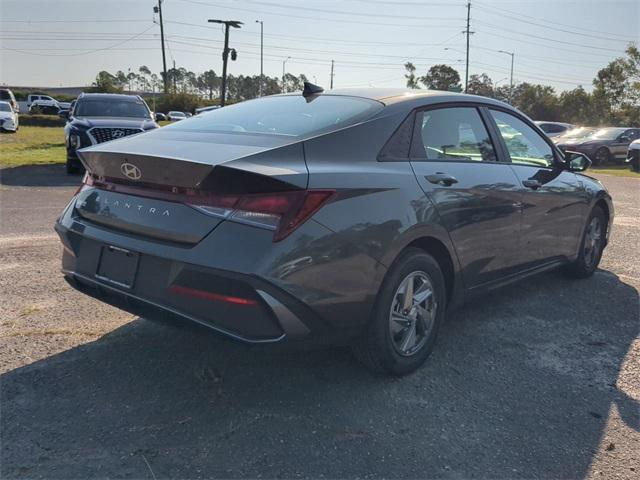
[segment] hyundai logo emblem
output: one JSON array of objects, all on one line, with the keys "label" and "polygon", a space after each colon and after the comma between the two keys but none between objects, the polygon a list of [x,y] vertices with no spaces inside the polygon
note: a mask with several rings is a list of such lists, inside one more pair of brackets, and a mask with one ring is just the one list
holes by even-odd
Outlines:
[{"label": "hyundai logo emblem", "polygon": [[122,137],[125,136],[125,132],[123,130],[119,130],[113,130],[112,133],[112,138],[117,139]]},{"label": "hyundai logo emblem", "polygon": [[120,168],[123,175],[124,175],[130,179],[135,180],[139,180],[142,175],[141,170],[136,166],[130,163],[123,163]]}]

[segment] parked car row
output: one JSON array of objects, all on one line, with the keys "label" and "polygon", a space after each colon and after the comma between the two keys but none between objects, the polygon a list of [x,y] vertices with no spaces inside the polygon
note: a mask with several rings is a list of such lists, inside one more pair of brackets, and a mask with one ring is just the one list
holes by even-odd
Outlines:
[{"label": "parked car row", "polygon": [[588,155],[592,161],[594,165],[598,166],[614,162],[618,164],[622,164],[628,156],[628,150],[631,143],[640,138],[640,128],[618,127],[592,128],[593,127],[578,127],[562,135],[554,137],[553,140],[560,150],[564,151],[568,150],[575,151]]}]

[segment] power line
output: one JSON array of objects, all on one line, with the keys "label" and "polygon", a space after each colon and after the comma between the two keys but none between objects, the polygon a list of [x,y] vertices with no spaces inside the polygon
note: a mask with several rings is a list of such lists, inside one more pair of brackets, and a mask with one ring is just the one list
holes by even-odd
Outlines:
[{"label": "power line", "polygon": [[[405,15],[383,14],[356,12],[350,12],[317,8],[312,7],[305,5],[304,8],[305,11],[313,11],[321,13],[331,14],[360,17],[377,18],[409,19],[412,20],[433,20],[456,21],[461,19],[457,17],[444,17]],[[249,3],[266,6],[299,11],[301,7],[297,6],[285,5],[277,3],[257,0],[244,0]]]},{"label": "power line", "polygon": [[549,26],[520,18],[518,16],[506,14],[503,12],[497,13],[487,9],[481,5],[477,8],[479,8],[489,14],[503,18],[508,18],[519,22],[544,28],[558,32],[558,31],[578,36],[616,42],[625,42],[628,40],[622,39],[617,39],[603,36],[572,31],[554,26]]},{"label": "power line", "polygon": [[63,23],[61,24],[71,23],[122,23],[126,22],[131,23],[139,23],[148,22],[150,19],[114,19],[84,20],[12,20],[0,19],[0,23],[20,23],[24,24],[39,23]]},{"label": "power line", "polygon": [[620,49],[615,49],[590,45],[585,45],[581,43],[571,42],[560,40],[538,35],[524,33],[519,31],[506,28],[502,26],[482,21],[475,21],[479,24],[499,29],[502,31],[537,39],[567,45],[593,49],[598,50],[614,52],[620,53]]},{"label": "power line", "polygon": [[[555,25],[569,28],[573,28],[575,25],[570,25],[549,20],[524,14],[521,12],[517,12],[509,10],[503,8],[499,8],[476,2],[479,5],[484,8],[488,8],[500,12],[507,12],[517,16],[531,19],[536,20],[547,23],[551,25]],[[581,27],[580,26],[580,30],[584,32],[591,32],[601,34],[606,34],[610,36],[616,36],[624,38],[632,41],[636,39],[633,37],[610,32],[603,32],[598,30],[588,29]]]},{"label": "power line", "polygon": [[[490,30],[498,30],[489,27],[489,31],[482,30],[480,33],[484,35],[488,35],[512,41],[533,45],[539,47],[551,48],[571,53],[582,55],[598,56],[598,57],[611,59],[611,55],[604,54],[600,53],[580,51],[556,46],[554,45],[547,45],[527,40],[515,38],[497,33]],[[503,31],[501,29],[497,31]]]},{"label": "power line", "polygon": [[253,14],[260,13],[258,14],[280,17],[287,17],[307,20],[311,20],[315,22],[319,21],[336,22],[352,24],[374,25],[379,26],[412,27],[425,29],[425,27],[432,28],[458,28],[453,25],[449,26],[439,25],[411,24],[405,24],[384,22],[355,21],[355,20],[340,19],[336,18],[332,19],[281,13],[276,13],[271,11],[251,9],[205,2],[197,0],[180,0],[178,1],[194,4],[240,11],[249,12]]},{"label": "power line", "polygon": [[[155,24],[149,27],[143,31],[131,37],[118,42],[112,45],[104,47],[94,49],[78,53],[63,54],[47,55],[48,56],[77,56],[89,54],[94,53],[101,51],[109,50],[134,40],[148,31],[154,28]],[[20,49],[14,49],[3,46],[3,49],[19,52],[23,50]]]}]

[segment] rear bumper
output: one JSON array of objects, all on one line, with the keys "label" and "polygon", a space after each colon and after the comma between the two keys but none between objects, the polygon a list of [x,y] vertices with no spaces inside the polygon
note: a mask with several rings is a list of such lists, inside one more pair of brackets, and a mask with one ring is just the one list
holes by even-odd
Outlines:
[{"label": "rear bumper", "polygon": [[79,291],[131,313],[153,319],[169,319],[198,324],[245,343],[272,343],[295,339],[301,340],[312,334],[328,333],[331,329],[314,315],[308,307],[275,286],[261,279],[245,275],[192,265],[149,255],[141,254],[134,284],[130,288],[110,281],[91,271],[97,272],[102,250],[106,244],[81,236],[58,223],[55,227],[64,244],[62,272],[70,285]]}]

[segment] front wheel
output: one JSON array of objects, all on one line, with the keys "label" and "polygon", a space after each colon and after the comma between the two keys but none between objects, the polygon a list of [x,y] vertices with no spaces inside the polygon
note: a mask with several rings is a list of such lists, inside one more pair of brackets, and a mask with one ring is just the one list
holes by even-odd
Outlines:
[{"label": "front wheel", "polygon": [[586,227],[580,245],[580,251],[578,257],[573,263],[566,266],[563,270],[567,275],[576,278],[586,278],[592,275],[598,267],[604,248],[605,244],[607,224],[605,214],[600,207],[595,207],[588,218]]},{"label": "front wheel", "polygon": [[366,366],[374,371],[390,375],[405,375],[419,368],[426,360],[434,348],[439,326],[443,320],[446,307],[446,291],[444,278],[441,270],[435,259],[421,250],[412,248],[406,251],[394,264],[387,274],[380,290],[371,319],[364,333],[353,346],[354,355]]},{"label": "front wheel", "polygon": [[604,147],[600,147],[595,153],[593,160],[594,165],[597,166],[604,165],[609,162],[610,158],[610,153],[608,149]]}]

